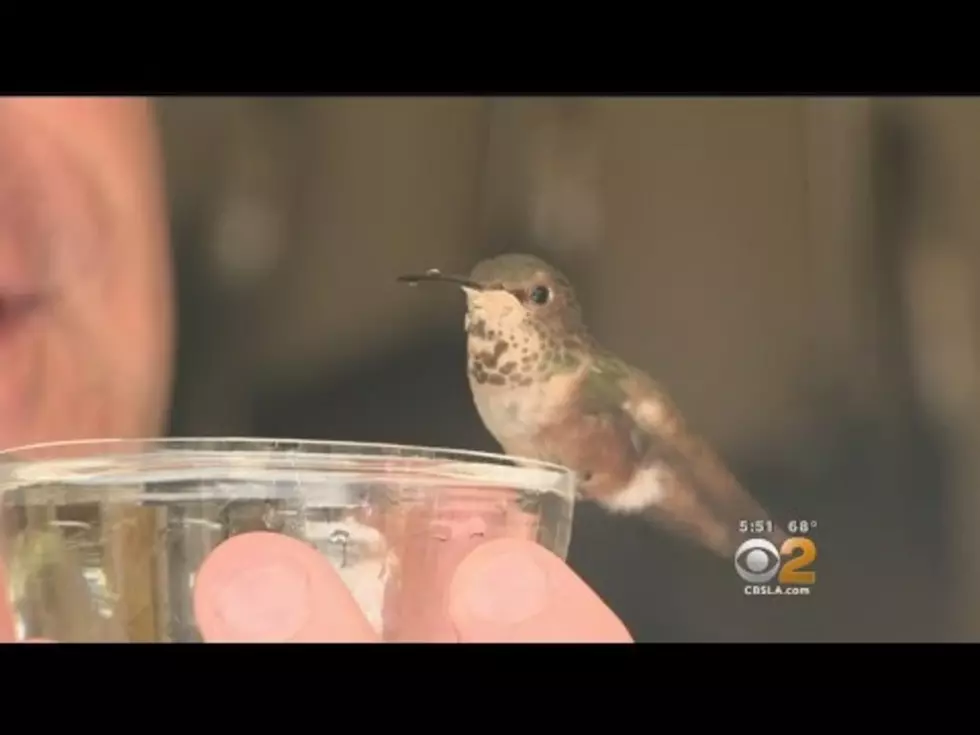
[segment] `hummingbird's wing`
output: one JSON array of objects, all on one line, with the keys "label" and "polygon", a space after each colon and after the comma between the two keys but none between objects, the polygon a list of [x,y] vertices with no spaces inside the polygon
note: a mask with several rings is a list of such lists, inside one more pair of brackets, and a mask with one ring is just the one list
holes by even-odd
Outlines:
[{"label": "hummingbird's wing", "polygon": [[[630,456],[631,472],[627,475],[620,473],[617,482],[601,489],[600,503],[612,511],[641,515],[724,556],[731,556],[743,539],[739,521],[768,521],[768,514],[741,485],[707,443],[687,428],[681,415],[653,379],[612,355],[599,353],[581,384],[581,406],[591,421],[629,442],[625,456]],[[779,544],[786,535],[774,525],[770,539]],[[589,494],[587,482],[582,492]]]}]

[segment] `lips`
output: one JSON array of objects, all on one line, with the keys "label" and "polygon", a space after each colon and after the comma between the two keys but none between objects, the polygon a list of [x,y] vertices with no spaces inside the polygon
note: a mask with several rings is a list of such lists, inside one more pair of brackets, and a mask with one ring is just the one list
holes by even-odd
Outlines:
[{"label": "lips", "polygon": [[10,211],[4,212],[4,207],[0,206],[0,355],[9,347],[12,339],[26,326],[41,304],[42,287],[40,255],[37,238],[27,238],[22,218],[9,217]]},{"label": "lips", "polygon": [[13,334],[16,329],[24,324],[40,305],[40,296],[6,296],[0,293],[0,344],[8,337]]},{"label": "lips", "polygon": [[0,450],[26,442],[32,404],[37,400],[38,352],[39,339],[42,334],[40,315],[42,311],[40,299],[33,295],[25,296],[22,291],[0,293]]},{"label": "lips", "polygon": [[[57,323],[51,318],[56,312],[58,276],[53,267],[63,262],[59,254],[87,236],[90,220],[85,218],[88,187],[73,177],[72,161],[31,115],[19,115],[17,105],[3,103],[0,110],[0,449],[49,438],[51,430],[60,431],[57,417],[48,419],[46,406],[64,396],[60,385],[49,385],[51,370],[57,369],[68,380],[74,367],[68,357],[59,357],[58,368],[51,368],[52,332]],[[62,391],[52,396],[52,390]]]},{"label": "lips", "polygon": [[[40,291],[34,291],[29,288],[26,281],[19,281],[15,288],[12,280],[0,281],[0,449],[22,444],[30,434],[25,434],[30,424],[31,407],[37,399],[38,353],[37,348],[42,333],[40,316],[43,312]],[[4,253],[3,243],[0,241],[0,259]]]},{"label": "lips", "polygon": [[41,288],[36,259],[31,257],[26,251],[27,242],[10,237],[13,233],[3,227],[4,222],[0,218],[0,348],[4,347],[17,330],[24,325],[37,310],[41,303]]},{"label": "lips", "polygon": [[41,301],[45,238],[40,220],[36,216],[36,202],[21,196],[13,196],[0,171],[0,348],[3,348],[15,331],[26,322],[39,306]]}]

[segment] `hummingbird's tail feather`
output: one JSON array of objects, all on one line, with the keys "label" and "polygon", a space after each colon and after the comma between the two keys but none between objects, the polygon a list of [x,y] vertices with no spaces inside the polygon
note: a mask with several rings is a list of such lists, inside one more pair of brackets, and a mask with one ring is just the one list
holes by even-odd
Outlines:
[{"label": "hummingbird's tail feather", "polygon": [[754,527],[772,528],[771,541],[778,544],[787,537],[770,519],[767,513],[741,485],[722,460],[702,438],[687,428],[681,414],[651,378],[644,373],[627,367],[620,370],[625,376],[616,385],[625,396],[620,406],[623,415],[629,418],[631,443],[636,453],[636,467],[628,483],[605,503],[615,511],[638,513],[656,524],[691,540],[721,556],[731,557]]},{"label": "hummingbird's tail feather", "polygon": [[[741,543],[748,538],[766,538],[778,547],[788,538],[787,534],[763,512],[739,514],[719,514],[716,509],[694,506],[684,509],[652,506],[642,511],[642,516],[653,524],[706,548],[719,556],[727,558],[733,557]],[[769,529],[760,533],[751,532],[752,524]]]},{"label": "hummingbird's tail feather", "polygon": [[749,531],[754,525],[772,528],[769,534],[753,534],[766,536],[778,547],[787,537],[784,531],[771,521],[767,513],[748,493],[732,480],[726,482],[724,487],[708,488],[700,485],[691,477],[664,463],[656,463],[637,471],[631,483],[613,497],[606,499],[602,504],[614,512],[640,516],[661,528],[695,543],[722,557],[732,557],[741,543],[750,535]]}]

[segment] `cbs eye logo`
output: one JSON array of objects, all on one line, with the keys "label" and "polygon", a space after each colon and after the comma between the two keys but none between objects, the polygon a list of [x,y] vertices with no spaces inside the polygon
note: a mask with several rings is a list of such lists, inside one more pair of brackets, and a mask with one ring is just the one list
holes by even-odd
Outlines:
[{"label": "cbs eye logo", "polygon": [[778,576],[778,585],[812,585],[815,581],[815,571],[805,569],[815,560],[817,555],[815,543],[810,538],[793,537],[786,540],[779,549],[768,540],[759,538],[747,540],[741,544],[735,553],[734,562],[736,571],[743,581],[752,584],[765,584]]}]

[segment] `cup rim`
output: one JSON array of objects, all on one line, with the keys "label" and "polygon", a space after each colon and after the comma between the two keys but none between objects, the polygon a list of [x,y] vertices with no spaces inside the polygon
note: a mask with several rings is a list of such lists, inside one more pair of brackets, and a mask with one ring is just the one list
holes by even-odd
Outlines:
[{"label": "cup rim", "polygon": [[[108,438],[53,441],[29,444],[0,450],[0,485],[26,468],[65,465],[112,460],[129,455],[152,455],[170,450],[207,455],[211,458],[226,453],[230,455],[267,454],[273,455],[279,453],[324,458],[335,457],[369,461],[416,459],[448,462],[459,466],[504,468],[513,472],[543,472],[568,483],[568,490],[574,495],[574,471],[564,465],[521,456],[450,447],[348,440],[229,436],[165,436],[154,438]],[[92,449],[80,455],[39,457],[23,456],[35,452],[59,449]]]}]

